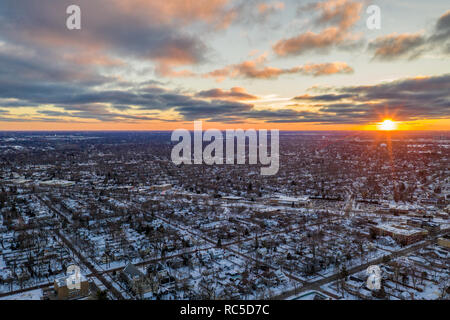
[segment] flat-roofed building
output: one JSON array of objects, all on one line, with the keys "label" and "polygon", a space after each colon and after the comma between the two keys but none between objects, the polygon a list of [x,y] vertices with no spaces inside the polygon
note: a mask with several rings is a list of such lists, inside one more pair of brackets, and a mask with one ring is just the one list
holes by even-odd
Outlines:
[{"label": "flat-roofed building", "polygon": [[57,299],[62,300],[75,299],[88,296],[89,294],[89,283],[85,277],[80,273],[77,280],[78,284],[74,283],[73,275],[69,275],[55,279],[54,282],[54,287]]},{"label": "flat-roofed building", "polygon": [[406,205],[402,205],[392,204],[389,207],[389,212],[395,214],[408,214],[410,210],[410,207]]},{"label": "flat-roofed building", "polygon": [[446,236],[439,238],[438,239],[437,243],[438,245],[443,247],[450,248],[450,236],[446,235]]},{"label": "flat-roofed building", "polygon": [[384,236],[389,236],[400,243],[406,245],[419,241],[425,238],[428,233],[428,231],[419,228],[415,228],[407,225],[401,224],[388,223],[385,223],[370,227],[379,235]]},{"label": "flat-roofed building", "polygon": [[150,186],[150,190],[153,191],[164,191],[169,190],[173,187],[172,186],[171,184],[163,184],[159,185],[154,185]]},{"label": "flat-roofed building", "polygon": [[36,290],[32,290],[16,294],[14,294],[6,296],[0,298],[0,300],[43,300],[43,289],[34,289]]},{"label": "flat-roofed building", "polygon": [[301,197],[278,196],[279,197],[270,198],[269,201],[270,204],[276,205],[295,206],[293,207],[306,206],[310,204],[310,202],[309,197],[305,196]]}]

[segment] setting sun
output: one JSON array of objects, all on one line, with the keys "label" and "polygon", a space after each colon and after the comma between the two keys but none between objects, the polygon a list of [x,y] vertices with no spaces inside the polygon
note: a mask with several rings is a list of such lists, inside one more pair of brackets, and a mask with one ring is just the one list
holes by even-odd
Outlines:
[{"label": "setting sun", "polygon": [[378,125],[378,129],[381,130],[387,131],[394,130],[397,128],[397,124],[393,121],[389,119],[386,119]]}]

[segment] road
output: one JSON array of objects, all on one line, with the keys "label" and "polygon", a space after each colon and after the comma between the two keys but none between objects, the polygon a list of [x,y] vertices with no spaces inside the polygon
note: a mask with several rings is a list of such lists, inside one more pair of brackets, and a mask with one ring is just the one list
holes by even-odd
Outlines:
[{"label": "road", "polygon": [[[84,265],[86,267],[90,270],[91,274],[99,280],[116,298],[120,300],[124,300],[123,296],[110,282],[105,279],[101,273],[95,268],[93,264],[88,261],[83,255],[59,230],[55,229],[54,232],[57,237],[73,252]],[[68,218],[55,208],[49,203],[38,196],[39,200],[46,205],[46,206],[60,217],[67,222],[69,222]]]},{"label": "road", "polygon": [[[61,239],[90,271],[92,275],[99,279],[103,284],[118,299],[124,299],[121,293],[109,282],[104,278],[102,274],[111,272],[120,268],[102,271],[98,271],[61,232],[55,229],[55,234]],[[372,260],[354,267],[348,270],[348,275],[360,272],[367,269],[371,265],[381,264],[386,257],[390,259],[405,255],[436,242],[437,238],[443,235],[443,233],[431,239],[425,240],[400,250]],[[339,279],[340,275],[338,272],[334,274],[312,282],[307,282],[290,274],[284,274],[289,278],[300,283],[302,288],[291,289],[270,299],[286,299],[305,291],[314,290],[321,290],[321,286]],[[158,218],[172,226],[188,233],[193,236],[201,238],[214,246],[216,244],[213,240],[192,231],[187,228],[174,223],[167,218],[157,215]],[[264,265],[271,269],[275,268],[260,261],[231,248],[230,247],[233,243],[222,245],[222,248],[245,258]],[[67,217],[49,203],[43,200],[39,197],[42,202],[46,204],[49,208],[65,221],[69,222]],[[139,265],[143,265],[154,262],[165,260],[170,257],[158,258],[139,263]],[[135,204],[131,206],[142,212],[146,212]],[[449,233],[447,230],[444,234]],[[351,196],[349,200],[351,204]]]}]

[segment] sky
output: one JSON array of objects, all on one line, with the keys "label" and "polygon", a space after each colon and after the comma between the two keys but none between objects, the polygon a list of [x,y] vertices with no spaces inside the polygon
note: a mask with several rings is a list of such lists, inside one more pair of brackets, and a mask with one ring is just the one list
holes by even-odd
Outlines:
[{"label": "sky", "polygon": [[[0,5],[0,130],[172,130],[180,128],[193,129],[193,121],[203,120],[203,128],[261,128],[287,130],[370,130],[379,128],[378,124],[385,119],[392,119],[400,130],[450,130],[450,5],[446,0],[379,0],[375,1],[337,0],[313,1],[287,0],[282,1],[230,0],[1,0]],[[67,29],[67,20],[73,16],[65,11],[72,4],[80,7],[81,29]],[[375,4],[380,10],[380,29],[369,28],[366,21],[374,15],[367,9]]]}]

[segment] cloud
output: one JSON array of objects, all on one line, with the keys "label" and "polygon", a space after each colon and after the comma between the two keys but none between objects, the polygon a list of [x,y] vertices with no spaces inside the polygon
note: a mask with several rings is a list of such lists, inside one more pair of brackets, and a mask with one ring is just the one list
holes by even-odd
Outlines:
[{"label": "cloud", "polygon": [[334,62],[332,63],[310,64],[305,65],[301,67],[298,67],[300,72],[307,75],[319,76],[337,74],[346,74],[353,73],[353,69],[344,62]]},{"label": "cloud", "polygon": [[202,98],[209,98],[227,100],[241,101],[250,100],[256,100],[260,98],[250,94],[246,92],[244,88],[237,87],[233,87],[228,91],[217,88],[198,92],[195,96]]},{"label": "cloud", "polygon": [[328,94],[312,96],[312,95],[305,94],[303,95],[297,96],[293,98],[293,100],[306,101],[304,100],[311,101],[337,101],[354,97],[354,95],[352,94]]},{"label": "cloud", "polygon": [[299,9],[301,11],[313,11],[318,13],[318,17],[314,20],[314,24],[318,26],[329,26],[319,32],[308,31],[290,38],[280,40],[273,45],[273,51],[279,56],[300,55],[310,51],[323,52],[334,47],[339,46],[347,47],[354,44],[357,37],[350,34],[350,30],[360,18],[360,12],[362,7],[362,3],[348,0],[330,0],[328,1],[310,4]]},{"label": "cloud", "polygon": [[377,38],[373,41],[369,43],[368,49],[374,52],[374,59],[383,60],[390,60],[402,57],[408,56],[409,60],[421,54],[422,48],[426,41],[426,38],[421,34],[398,34],[394,33],[389,35],[383,36]]},{"label": "cloud", "polygon": [[[300,95],[293,98],[294,101],[300,101],[305,104],[285,107],[280,109],[256,109],[253,104],[245,103],[251,96],[241,88],[233,88],[229,90],[215,89],[199,92],[194,96],[158,87],[145,87],[127,91],[115,90],[105,90],[85,88],[76,94],[58,90],[53,94],[32,95],[23,93],[27,100],[21,100],[22,96],[16,96],[13,101],[8,94],[8,100],[3,96],[1,101],[36,103],[53,106],[51,111],[47,108],[36,111],[44,117],[30,117],[29,121],[37,121],[42,119],[64,121],[94,120],[107,122],[116,121],[134,122],[139,121],[154,121],[199,120],[220,121],[228,123],[236,123],[255,120],[276,123],[305,123],[310,122],[328,124],[361,124],[375,122],[387,114],[398,120],[404,121],[420,119],[450,118],[450,73],[442,76],[409,78],[380,84],[342,87],[338,88],[327,88],[329,92],[316,95]],[[178,118],[162,119],[158,117],[158,113],[148,115],[149,111],[166,111],[176,114]],[[49,85],[48,91],[51,92],[55,85]],[[2,112],[6,118],[12,121],[6,112]]]},{"label": "cloud", "polygon": [[[238,110],[248,110],[253,106],[225,100],[229,100],[233,97],[237,100],[253,97],[240,88],[234,88],[230,91],[216,92],[209,92],[209,96],[198,99],[186,94],[160,87],[159,83],[148,81],[123,89],[104,89],[116,83],[116,78],[100,76],[87,66],[83,65],[73,65],[64,61],[60,61],[51,56],[38,56],[32,52],[23,52],[12,47],[2,48],[0,50],[0,106],[8,109],[17,107],[32,106],[43,116],[52,117],[62,117],[69,121],[80,119],[95,119],[101,121],[130,121],[165,120],[156,117],[143,114],[148,111],[167,111],[171,110],[182,117],[191,119],[194,115],[209,117],[214,114],[232,113]],[[31,121],[39,119],[35,117],[23,117]],[[49,110],[47,106],[51,106],[59,110]],[[206,102],[205,98],[213,100]],[[201,95],[208,95],[205,91]],[[214,93],[219,96],[214,97]]]},{"label": "cloud", "polygon": [[450,10],[449,10],[439,18],[435,26],[434,33],[431,38],[433,40],[448,40],[450,37]]},{"label": "cloud", "polygon": [[42,55],[36,52],[23,50],[23,48],[0,45],[0,94],[0,106],[13,108],[18,107],[36,106],[47,103],[58,103],[64,100],[74,99],[93,90],[97,87],[102,86],[115,81],[115,78],[100,75],[89,67],[84,65],[71,64],[66,61],[58,59],[52,54]]},{"label": "cloud", "polygon": [[176,70],[177,68],[201,64],[207,61],[211,50],[207,43],[206,35],[228,28],[231,24],[246,21],[258,22],[265,17],[283,8],[283,3],[279,2],[270,3],[240,0],[199,0],[195,1],[175,0],[98,0],[94,2],[90,0],[79,0],[75,3],[80,6],[82,14],[82,23],[81,30],[73,31],[66,28],[66,8],[74,3],[70,0],[41,0],[37,2],[33,0],[1,0],[0,5],[0,28],[2,32],[0,39],[9,43],[38,51],[43,55],[52,54],[73,63],[95,67],[113,67],[122,66],[131,59],[154,63],[156,75],[167,77],[184,77],[193,75],[187,70]]},{"label": "cloud", "polygon": [[288,39],[284,39],[277,42],[273,47],[274,52],[279,56],[298,55],[302,54],[308,51],[317,51],[320,49],[327,49],[336,44],[342,43],[346,35],[339,30],[339,29],[335,27],[331,27],[326,29],[319,33],[312,32],[310,31]]},{"label": "cloud", "polygon": [[204,119],[202,120],[206,120],[218,117],[241,117],[242,112],[250,111],[253,107],[253,105],[236,102],[217,100],[213,100],[212,102],[196,103],[192,104],[188,103],[175,107],[175,110],[181,114],[184,120],[190,121]]},{"label": "cloud", "polygon": [[84,66],[90,66],[111,67],[120,67],[125,66],[125,62],[120,59],[104,55],[100,52],[96,50],[87,51],[87,50],[83,52],[78,52],[75,54],[70,53],[66,53],[61,56],[63,60],[73,64]]},{"label": "cloud", "polygon": [[419,57],[424,53],[437,49],[446,54],[450,54],[450,11],[446,11],[436,22],[433,30],[425,34],[419,33],[409,34],[411,33],[395,34],[397,33],[379,37],[369,43],[368,50],[374,54],[373,58],[382,61],[388,61],[406,57],[409,59],[414,59]]},{"label": "cloud", "polygon": [[330,89],[337,93],[323,94],[314,96],[306,95],[297,96],[293,100],[300,101],[312,101],[320,104],[314,106],[319,107],[316,116],[325,116],[323,122],[338,123],[363,123],[380,121],[380,117],[389,116],[401,121],[424,119],[450,118],[450,112],[450,74],[445,74],[438,76],[421,77],[409,78],[375,85],[359,86],[354,86]]},{"label": "cloud", "polygon": [[142,0],[136,0],[132,1],[128,0],[114,0],[112,1],[119,11],[133,15],[140,14],[145,17],[154,19],[156,23],[165,25],[176,24],[188,25],[194,22],[202,22],[217,27],[227,27],[220,21],[226,21],[231,22],[233,19],[229,17],[233,10],[229,5],[231,1],[225,0],[199,0],[195,1],[175,0],[168,1],[162,0],[154,0],[150,1]]},{"label": "cloud", "polygon": [[449,10],[439,18],[437,22],[433,31],[433,34],[429,37],[428,42],[431,47],[439,47],[444,54],[450,54],[450,10]]},{"label": "cloud", "polygon": [[267,15],[268,13],[272,13],[280,10],[284,10],[285,6],[286,5],[282,2],[278,2],[280,1],[271,3],[262,2],[264,3],[259,3],[257,6],[258,13],[261,15]]},{"label": "cloud", "polygon": [[67,117],[71,118],[92,119],[104,122],[113,122],[117,121],[124,122],[149,121],[167,121],[161,118],[155,117],[151,117],[141,114],[137,115],[113,112],[109,110],[108,106],[100,104],[91,104],[93,105],[71,106],[67,106],[62,108],[67,111],[42,110],[38,110],[37,113],[42,114],[46,116],[57,117]]},{"label": "cloud", "polygon": [[43,82],[48,81],[72,83],[83,83],[91,85],[102,84],[110,79],[104,76],[99,75],[91,69],[82,65],[76,65],[56,59],[53,55],[43,56],[15,48],[0,46],[0,70],[3,70],[0,74],[0,81],[5,81],[18,83],[35,82]]},{"label": "cloud", "polygon": [[[291,74],[315,77],[337,74],[350,74],[354,71],[346,62],[304,63],[291,67],[275,66],[267,59],[267,55],[255,56],[239,63],[226,65],[207,73],[194,73],[196,66],[210,60],[210,36],[233,24],[260,23],[284,9],[284,3],[271,1],[215,0],[186,2],[180,0],[168,1],[120,0],[76,1],[82,8],[82,31],[68,31],[65,26],[65,8],[73,1],[65,0],[18,1],[4,0],[0,4],[0,111],[3,121],[18,120],[17,112],[23,108],[30,108],[30,114],[24,114],[20,121],[65,121],[69,122],[92,121],[173,121],[203,119],[212,121],[235,122],[255,121],[280,122],[362,123],[375,120],[382,109],[394,110],[399,119],[411,119],[449,117],[448,76],[422,77],[369,86],[358,86],[326,89],[293,98],[299,105],[282,107],[268,106],[269,101],[264,100],[264,110],[253,104],[259,97],[240,87],[223,89],[215,88],[190,92],[174,89],[179,83],[149,80],[147,72],[151,70],[164,77],[203,77],[217,79],[274,79]],[[324,51],[356,44],[352,29],[359,19],[360,5],[355,0],[332,0],[308,5],[304,9],[313,14],[313,28],[291,38],[284,39],[273,47],[278,56],[300,54],[310,51]],[[449,49],[449,11],[439,18],[431,32],[421,35],[424,44],[416,43],[413,36],[397,35],[391,39],[386,36],[371,43],[371,49],[378,58],[388,60],[399,56],[408,57],[427,48]],[[161,119],[160,114],[171,115]]]},{"label": "cloud", "polygon": [[221,20],[226,26],[233,25],[245,26],[246,29],[254,27],[263,28],[270,26],[275,27],[270,23],[270,19],[274,17],[285,9],[285,3],[280,1],[247,0],[233,0],[230,5],[231,9],[229,15],[232,21],[231,23],[225,19]]},{"label": "cloud", "polygon": [[299,74],[311,76],[322,76],[336,74],[348,74],[353,72],[353,69],[344,62],[338,62],[315,64],[312,63],[290,68],[280,68],[265,66],[266,60],[266,55],[262,55],[252,60],[248,60],[237,64],[227,66],[221,69],[218,69],[203,75],[205,77],[210,77],[214,78],[218,81],[222,81],[227,78],[237,78],[260,79],[275,79],[282,75],[291,74]]},{"label": "cloud", "polygon": [[337,25],[340,30],[346,30],[353,26],[359,19],[361,17],[359,15],[362,7],[362,3],[357,1],[337,0],[328,0],[328,1],[313,3],[299,9],[299,11],[312,9],[319,12],[319,15],[314,22],[318,25]]},{"label": "cloud", "polygon": [[204,62],[209,49],[197,33],[185,31],[184,26],[193,26],[192,30],[210,27],[226,15],[228,10],[228,0],[215,0],[187,2],[179,0],[170,1],[114,0],[99,0],[94,3],[89,0],[80,0],[76,2],[82,8],[82,29],[75,31],[68,30],[65,25],[66,9],[74,1],[66,0],[55,1],[49,0],[42,0],[38,2],[30,0],[19,1],[3,0],[0,4],[0,27],[2,31],[1,38],[8,43],[38,51],[43,54],[49,53],[78,64],[87,64],[101,67],[122,65],[124,58],[155,62],[157,66],[156,71],[163,75],[171,75],[170,69],[180,66],[192,65]]}]

